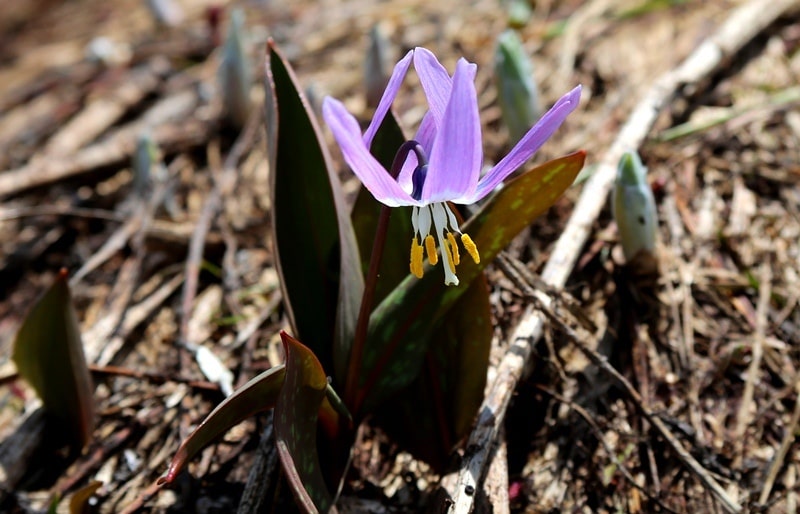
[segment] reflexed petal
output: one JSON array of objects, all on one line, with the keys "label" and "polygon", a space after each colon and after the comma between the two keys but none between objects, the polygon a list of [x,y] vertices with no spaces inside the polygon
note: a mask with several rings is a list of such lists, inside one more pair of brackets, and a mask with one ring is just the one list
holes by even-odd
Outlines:
[{"label": "reflexed petal", "polygon": [[414,66],[426,95],[430,110],[433,114],[437,127],[441,125],[450,95],[452,80],[446,70],[431,52],[425,48],[417,47],[414,51]]},{"label": "reflexed petal", "polygon": [[579,85],[561,98],[555,104],[522,138],[515,147],[480,180],[477,189],[472,197],[464,199],[462,203],[472,203],[484,197],[509,175],[533,155],[552,134],[556,131],[566,118],[579,104],[581,92],[581,86]]},{"label": "reflexed petal", "polygon": [[378,201],[390,207],[419,204],[404,191],[400,186],[370,153],[361,136],[360,128],[355,118],[347,111],[342,103],[330,97],[326,97],[323,103],[323,117],[330,128],[343,154],[345,160],[364,185]]},{"label": "reflexed petal", "polygon": [[373,118],[363,136],[365,145],[369,148],[376,133],[392,104],[398,92],[410,65],[413,54],[413,50],[411,50],[396,64],[394,68],[385,90],[376,110]]},{"label": "reflexed petal", "polygon": [[482,152],[481,129],[474,80],[476,65],[460,59],[457,65],[453,80],[452,90],[443,121],[436,136],[430,156],[430,169],[420,198],[425,202],[438,202],[459,199],[473,195],[477,184],[483,157]]}]

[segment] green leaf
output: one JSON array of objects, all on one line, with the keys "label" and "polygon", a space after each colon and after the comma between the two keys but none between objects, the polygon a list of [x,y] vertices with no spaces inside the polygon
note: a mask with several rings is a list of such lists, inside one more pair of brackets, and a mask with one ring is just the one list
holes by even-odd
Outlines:
[{"label": "green leaf", "polygon": [[459,286],[445,286],[439,269],[428,269],[421,280],[409,274],[398,287],[378,305],[371,316],[359,388],[364,399],[363,408],[367,411],[416,378],[431,339],[431,329],[454,304],[491,261],[515,236],[555,202],[574,180],[585,162],[585,152],[577,152],[548,162],[532,169],[506,184],[461,228],[465,233],[469,233],[476,244],[481,256],[481,263],[475,264],[470,258],[464,258],[458,268]]},{"label": "green leaf", "polygon": [[21,376],[35,389],[48,413],[61,424],[71,445],[76,448],[81,448],[91,440],[94,424],[94,410],[93,387],[83,350],[80,331],[68,284],[66,270],[62,270],[51,287],[30,311],[18,331],[14,344],[13,359]]},{"label": "green leaf", "polygon": [[[385,298],[406,276],[409,270],[410,246],[413,231],[411,223],[411,207],[406,207],[392,208],[386,239],[379,270],[374,299],[376,304]],[[382,208],[381,204],[362,186],[359,191],[351,215],[352,221],[357,238],[364,273],[366,274],[373,249],[373,242],[375,238],[378,219]],[[397,152],[406,139],[393,114],[388,112],[376,134],[371,147],[371,152],[386,170],[390,169]]]},{"label": "green leaf", "polygon": [[491,310],[488,285],[485,277],[479,276],[437,324],[430,347],[424,358],[422,371],[413,383],[384,403],[376,417],[379,423],[402,449],[429,463],[437,471],[443,471],[454,445],[468,433],[483,398],[492,335]]},{"label": "green leaf", "polygon": [[317,451],[317,424],[319,411],[326,394],[327,378],[321,364],[311,350],[284,332],[280,332],[286,355],[286,377],[284,386],[279,395],[274,415],[275,433],[279,456],[291,488],[298,504],[305,512],[310,513],[335,511],[332,499],[323,476]]},{"label": "green leaf", "polygon": [[484,391],[493,331],[491,305],[489,295],[489,288],[486,277],[482,275],[472,282],[467,291],[461,296],[438,324],[434,337],[435,344],[431,345],[429,352],[432,362],[436,367],[436,373],[426,376],[430,379],[439,379],[439,388],[447,406],[446,417],[452,445],[467,434],[484,397]]},{"label": "green leaf", "polygon": [[268,410],[276,405],[279,393],[285,381],[286,370],[284,365],[278,365],[256,376],[220,403],[182,443],[172,460],[165,476],[158,480],[159,485],[171,483],[195,455],[212,442],[219,436],[240,422],[260,412]]},{"label": "green leaf", "polygon": [[266,74],[266,119],[271,179],[271,197],[273,209],[272,237],[277,257],[276,266],[281,278],[281,286],[293,332],[311,348],[327,370],[336,370],[336,376],[343,377],[363,292],[363,277],[354,233],[339,181],[333,168],[313,113],[299,87],[293,71],[274,43],[269,41]]}]

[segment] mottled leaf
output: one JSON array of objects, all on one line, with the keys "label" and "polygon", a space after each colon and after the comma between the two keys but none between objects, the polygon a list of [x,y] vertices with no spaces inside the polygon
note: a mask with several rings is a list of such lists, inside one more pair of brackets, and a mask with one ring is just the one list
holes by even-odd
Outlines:
[{"label": "mottled leaf", "polygon": [[[332,166],[314,114],[298,85],[293,71],[274,43],[270,40],[266,64],[266,119],[270,159],[271,197],[273,209],[272,235],[286,308],[295,334],[306,343],[329,371],[336,367],[337,376],[342,376],[363,293],[363,278],[355,237],[339,180]],[[333,363],[333,355],[342,357]]]},{"label": "mottled leaf", "polygon": [[13,359],[21,376],[35,389],[48,413],[60,423],[70,443],[78,449],[90,441],[94,425],[94,410],[93,387],[84,354],[79,327],[68,284],[66,270],[61,270],[54,283],[27,315],[18,332],[14,344]]},{"label": "mottled leaf", "polygon": [[335,511],[332,499],[323,476],[317,451],[317,430],[318,412],[326,395],[327,377],[320,363],[311,350],[284,332],[280,332],[286,355],[286,374],[285,383],[279,395],[274,415],[275,433],[279,456],[296,501],[303,511],[310,513]]},{"label": "mottled leaf", "polygon": [[481,262],[477,265],[470,259],[463,259],[457,270],[461,284],[455,287],[444,285],[440,269],[428,269],[421,280],[410,275],[372,312],[360,383],[362,412],[368,410],[411,382],[418,375],[423,358],[430,342],[431,328],[454,304],[489,263],[515,236],[555,202],[573,181],[583,165],[586,152],[577,152],[545,163],[532,169],[506,184],[462,227],[463,231],[470,234],[480,252]]},{"label": "mottled leaf", "polygon": [[284,383],[286,372],[284,365],[278,365],[260,374],[252,379],[217,406],[203,421],[182,443],[172,460],[165,476],[159,479],[159,484],[167,484],[172,482],[194,456],[218,437],[231,428],[242,421],[258,413],[274,407],[278,399],[278,395]]}]

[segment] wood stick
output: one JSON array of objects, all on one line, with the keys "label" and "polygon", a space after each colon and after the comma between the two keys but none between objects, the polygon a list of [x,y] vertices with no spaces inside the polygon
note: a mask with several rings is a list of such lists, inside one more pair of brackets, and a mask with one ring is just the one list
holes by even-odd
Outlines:
[{"label": "wood stick", "polygon": [[176,111],[187,114],[201,103],[195,91],[188,94],[177,94],[160,102],[146,113],[141,120],[122,127],[105,139],[82,149],[71,155],[58,158],[49,158],[45,155],[33,159],[22,167],[0,173],[0,197],[7,197],[34,188],[50,184],[114,165],[119,165],[128,161],[133,153],[136,145],[136,138],[145,127],[158,126],[153,129],[154,139],[166,153],[198,145],[206,141],[216,126],[218,111],[211,113],[208,119],[194,118],[178,122],[167,122],[166,117],[174,115]]},{"label": "wood stick", "polygon": [[119,80],[113,89],[102,96],[94,99],[55,134],[50,138],[43,152],[53,157],[68,155],[76,151],[100,135],[115,123],[131,108],[155,90],[169,71],[169,62],[162,58],[156,58],[144,65],[133,70]]}]

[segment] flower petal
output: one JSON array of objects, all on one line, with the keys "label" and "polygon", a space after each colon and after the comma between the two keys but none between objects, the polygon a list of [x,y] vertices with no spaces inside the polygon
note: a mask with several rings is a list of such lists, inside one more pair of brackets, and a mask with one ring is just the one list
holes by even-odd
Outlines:
[{"label": "flower petal", "polygon": [[453,80],[452,90],[442,123],[435,138],[431,152],[429,171],[422,191],[421,200],[425,202],[438,202],[459,199],[474,194],[480,172],[483,156],[482,151],[481,128],[478,110],[477,97],[474,81],[476,65],[468,62],[462,58],[458,61]]},{"label": "flower petal", "polygon": [[363,137],[365,145],[369,148],[375,135],[392,104],[399,90],[403,80],[409,68],[414,51],[410,50],[395,66],[391,76],[373,117]]},{"label": "flower petal", "polygon": [[393,207],[419,204],[408,193],[404,192],[402,188],[370,153],[361,135],[360,128],[355,118],[349,113],[341,102],[330,97],[325,97],[323,104],[323,117],[330,128],[343,154],[345,160],[356,175],[377,200],[388,206]]},{"label": "flower petal", "polygon": [[429,105],[430,110],[433,114],[436,126],[439,127],[444,119],[445,111],[450,97],[452,80],[444,67],[436,58],[433,53],[426,49],[418,46],[414,51],[414,66],[418,75]]},{"label": "flower petal", "polygon": [[509,175],[533,155],[543,144],[556,131],[566,118],[579,104],[581,92],[580,85],[559,99],[555,104],[522,138],[514,148],[481,179],[473,196],[467,199],[462,203],[471,203],[479,200],[484,197]]}]

